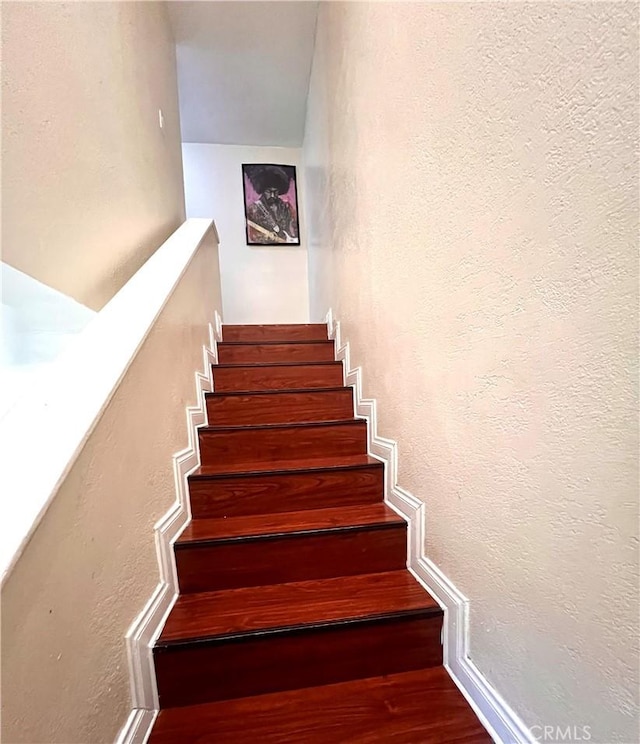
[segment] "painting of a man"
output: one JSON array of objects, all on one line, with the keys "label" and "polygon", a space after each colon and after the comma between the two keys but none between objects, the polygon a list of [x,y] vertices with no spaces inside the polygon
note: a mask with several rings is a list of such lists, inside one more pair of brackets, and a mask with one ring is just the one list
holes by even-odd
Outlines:
[{"label": "painting of a man", "polygon": [[295,167],[286,165],[254,164],[242,165],[245,203],[247,241],[248,245],[265,245],[280,244],[299,245],[298,211]]}]

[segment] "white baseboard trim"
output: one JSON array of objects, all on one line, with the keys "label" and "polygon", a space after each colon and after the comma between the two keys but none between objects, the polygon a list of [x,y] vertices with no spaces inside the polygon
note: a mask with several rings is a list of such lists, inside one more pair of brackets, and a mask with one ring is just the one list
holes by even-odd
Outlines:
[{"label": "white baseboard trim", "polygon": [[362,397],[362,369],[351,366],[349,341],[342,341],[339,321],[335,320],[331,308],[326,317],[329,338],[335,341],[337,358],[344,363],[344,383],[353,388],[355,413],[368,421],[368,446],[369,454],[385,462],[385,502],[408,521],[408,568],[418,580],[440,604],[444,611],[443,653],[445,667],[494,740],[500,744],[533,744],[535,740],[528,728],[500,695],[481,674],[469,657],[469,601],[425,554],[425,504],[397,484],[398,464],[398,442],[378,436],[376,401]]},{"label": "white baseboard trim", "polygon": [[168,511],[154,526],[156,549],[159,567],[160,581],[144,608],[132,624],[126,635],[131,692],[133,709],[118,736],[116,744],[144,744],[150,734],[159,706],[153,658],[153,647],[178,596],[178,584],[173,545],[191,518],[187,476],[200,465],[198,442],[198,427],[206,423],[206,406],[205,393],[213,390],[212,365],[217,362],[217,343],[222,337],[222,320],[216,311],[215,327],[209,324],[209,346],[203,346],[203,372],[195,372],[197,404],[186,409],[188,437],[188,446],[173,456],[173,470],[177,500]]},{"label": "white baseboard trim", "polygon": [[158,713],[156,710],[149,710],[136,708],[132,710],[127,720],[118,735],[115,744],[145,744],[149,736]]}]

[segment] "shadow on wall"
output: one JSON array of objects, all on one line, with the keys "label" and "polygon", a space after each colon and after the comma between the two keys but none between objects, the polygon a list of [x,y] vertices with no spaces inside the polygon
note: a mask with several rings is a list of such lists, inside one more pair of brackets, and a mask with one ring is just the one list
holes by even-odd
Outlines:
[{"label": "shadow on wall", "polygon": [[2,305],[0,318],[2,333],[0,344],[0,418],[27,392],[34,373],[55,360],[68,345],[90,322],[96,313],[73,299],[2,262],[1,264]]}]

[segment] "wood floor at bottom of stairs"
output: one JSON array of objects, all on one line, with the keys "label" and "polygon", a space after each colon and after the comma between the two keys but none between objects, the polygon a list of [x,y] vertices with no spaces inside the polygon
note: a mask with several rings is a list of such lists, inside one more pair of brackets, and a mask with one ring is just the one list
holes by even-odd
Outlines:
[{"label": "wood floor at bottom of stairs", "polygon": [[261,744],[394,744],[473,744],[491,742],[491,738],[443,667],[427,669],[312,688],[301,689],[200,705],[165,709],[160,712],[149,740],[150,744],[254,744],[257,740]]}]

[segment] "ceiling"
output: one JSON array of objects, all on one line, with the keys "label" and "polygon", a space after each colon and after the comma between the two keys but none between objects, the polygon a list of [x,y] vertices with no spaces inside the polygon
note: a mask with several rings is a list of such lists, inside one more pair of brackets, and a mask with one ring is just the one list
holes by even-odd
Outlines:
[{"label": "ceiling", "polygon": [[207,0],[167,2],[176,43],[182,138],[186,142],[300,147],[303,141],[306,104],[313,51],[318,2],[312,1],[278,1]]}]

